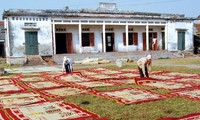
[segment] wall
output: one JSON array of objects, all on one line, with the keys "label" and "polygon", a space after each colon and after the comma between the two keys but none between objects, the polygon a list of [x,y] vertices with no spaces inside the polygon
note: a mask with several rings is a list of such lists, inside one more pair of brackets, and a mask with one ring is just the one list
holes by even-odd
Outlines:
[{"label": "wall", "polygon": [[193,22],[169,22],[168,25],[168,50],[171,51],[177,51],[178,49],[178,30],[185,30],[185,50],[193,50]]},{"label": "wall", "polygon": [[[46,19],[43,21],[38,21],[22,20],[12,20],[10,17],[9,24],[9,34],[10,40],[10,56],[15,57],[24,57],[25,55],[25,31],[34,31],[36,30],[31,30],[23,29],[24,27],[24,23],[35,23],[37,24],[37,28],[39,28],[38,33],[38,43],[39,55],[52,55],[52,38],[51,23],[50,19]],[[26,18],[28,18],[27,16]]]}]

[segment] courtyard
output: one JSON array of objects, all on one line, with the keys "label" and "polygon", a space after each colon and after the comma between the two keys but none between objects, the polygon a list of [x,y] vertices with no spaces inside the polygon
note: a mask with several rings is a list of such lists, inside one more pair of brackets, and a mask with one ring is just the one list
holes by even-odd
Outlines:
[{"label": "courtyard", "polygon": [[140,79],[135,60],[133,63],[126,63],[120,68],[113,62],[107,64],[91,65],[86,65],[74,64],[74,72],[67,75],[61,71],[62,65],[40,66],[28,66],[6,67],[5,70],[9,73],[3,76],[0,76],[0,100],[1,107],[0,111],[2,119],[25,120],[33,120],[37,119],[48,120],[64,119],[75,120],[163,120],[186,119],[200,120],[200,61],[199,57],[191,57],[189,58],[163,59],[153,60],[152,67],[152,71],[149,79]]}]

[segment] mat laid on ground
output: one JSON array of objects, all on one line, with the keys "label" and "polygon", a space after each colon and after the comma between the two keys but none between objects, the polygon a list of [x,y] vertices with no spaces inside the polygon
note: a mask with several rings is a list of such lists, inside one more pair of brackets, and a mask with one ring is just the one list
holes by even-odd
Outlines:
[{"label": "mat laid on ground", "polygon": [[166,89],[171,90],[176,90],[188,88],[192,88],[194,86],[192,84],[182,83],[173,82],[165,81],[151,80],[148,81],[148,80],[143,81],[142,79],[139,83],[139,85],[141,85],[153,87]]},{"label": "mat laid on ground", "polygon": [[200,78],[179,78],[181,79],[169,80],[171,81],[178,82],[185,83],[188,84],[186,83],[193,84],[195,86],[200,86]]},{"label": "mat laid on ground", "polygon": [[38,91],[42,94],[51,98],[57,99],[60,98],[66,98],[68,96],[74,95],[78,95],[83,94],[88,92],[87,90],[79,88],[70,87],[69,86],[67,87],[55,88],[51,89],[43,90]]},{"label": "mat laid on ground", "polygon": [[30,105],[24,106],[20,106],[16,108],[6,108],[5,110],[12,119],[19,120],[56,120],[60,119],[65,120],[82,120],[92,118],[96,118],[100,117],[98,115],[88,111],[73,104],[69,104],[61,101],[56,101],[52,102],[44,102]]},{"label": "mat laid on ground", "polygon": [[193,88],[191,89],[187,89],[174,92],[169,93],[169,95],[178,96],[190,99],[195,100],[196,100],[200,101],[200,88]]},{"label": "mat laid on ground", "polygon": [[43,81],[39,82],[28,82],[24,83],[25,86],[29,88],[36,89],[42,89],[51,88],[55,88],[64,86],[64,85],[57,82],[57,83],[54,81]]},{"label": "mat laid on ground", "polygon": [[95,94],[103,97],[109,98],[115,100],[120,103],[125,104],[140,103],[144,102],[148,102],[156,100],[160,100],[161,99],[166,98],[166,96],[154,93],[148,90],[135,89],[131,88],[125,88],[127,89],[116,90],[112,91],[100,92],[93,93]]},{"label": "mat laid on ground", "polygon": [[4,79],[0,80],[0,85],[13,84],[16,82],[12,79],[5,79],[3,80]]},{"label": "mat laid on ground", "polygon": [[77,73],[74,74],[62,75],[54,77],[55,80],[61,80],[63,83],[63,81],[66,82],[77,82],[88,81],[92,81],[88,78],[84,78],[86,77],[81,76],[81,74],[75,74]]},{"label": "mat laid on ground", "polygon": [[110,83],[102,81],[90,81],[86,82],[78,82],[74,84],[77,85],[83,88],[88,88],[99,87],[112,86],[117,85],[114,83]]},{"label": "mat laid on ground", "polygon": [[185,77],[199,77],[199,74],[189,74],[185,73],[173,72],[168,72],[162,75],[167,76],[172,76]]},{"label": "mat laid on ground", "polygon": [[18,84],[7,84],[5,85],[0,85],[0,93],[6,93],[19,92],[25,91],[26,89],[22,86]]},{"label": "mat laid on ground", "polygon": [[10,120],[10,118],[6,115],[5,111],[1,110],[0,111],[0,120]]},{"label": "mat laid on ground", "polygon": [[158,120],[200,120],[200,113],[192,113],[194,114],[190,114],[177,118],[162,118]]},{"label": "mat laid on ground", "polygon": [[49,80],[41,76],[35,76],[33,77],[26,77],[17,79],[18,81],[27,82],[36,82],[45,81]]},{"label": "mat laid on ground", "polygon": [[125,84],[135,84],[135,83],[134,79],[113,79],[115,80],[109,79],[111,80],[105,80],[106,82],[118,84],[120,85]]},{"label": "mat laid on ground", "polygon": [[34,103],[48,101],[39,94],[32,92],[21,92],[19,93],[5,94],[1,94],[0,97],[0,107],[14,107],[22,105],[32,104]]}]

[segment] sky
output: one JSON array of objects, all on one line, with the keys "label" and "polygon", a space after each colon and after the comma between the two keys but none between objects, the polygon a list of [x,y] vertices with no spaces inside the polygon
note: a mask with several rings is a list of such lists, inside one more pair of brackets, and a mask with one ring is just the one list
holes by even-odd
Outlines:
[{"label": "sky", "polygon": [[2,15],[4,10],[13,9],[43,9],[41,10],[50,9],[64,9],[68,5],[69,9],[73,9],[77,10],[85,8],[90,9],[96,9],[99,7],[99,3],[101,2],[116,3],[117,5],[117,9],[122,10],[134,11],[139,12],[149,12],[158,13],[179,14],[184,14],[186,18],[187,17],[198,17],[200,14],[200,9],[199,4],[200,6],[200,0],[108,0],[58,0],[2,0],[0,3],[0,16],[1,14],[0,20],[2,20]]}]

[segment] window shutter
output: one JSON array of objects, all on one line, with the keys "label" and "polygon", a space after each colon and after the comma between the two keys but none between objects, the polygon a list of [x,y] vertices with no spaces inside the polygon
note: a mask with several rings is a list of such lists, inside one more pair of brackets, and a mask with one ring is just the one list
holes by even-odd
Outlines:
[{"label": "window shutter", "polygon": [[134,41],[133,40],[134,45],[138,45],[138,33],[134,33],[133,35]]},{"label": "window shutter", "polygon": [[123,43],[125,47],[126,45],[126,33],[123,33]]},{"label": "window shutter", "polygon": [[94,46],[94,33],[90,33],[90,46]]}]

